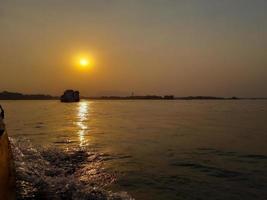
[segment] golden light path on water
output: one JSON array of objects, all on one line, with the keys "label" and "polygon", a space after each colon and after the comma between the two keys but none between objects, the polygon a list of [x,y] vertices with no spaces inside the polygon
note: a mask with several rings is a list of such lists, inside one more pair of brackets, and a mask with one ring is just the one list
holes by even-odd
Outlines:
[{"label": "golden light path on water", "polygon": [[85,137],[85,136],[89,130],[88,124],[87,124],[89,113],[89,102],[87,101],[82,101],[81,103],[80,101],[77,107],[77,114],[78,122],[77,120],[76,124],[78,127],[78,133],[77,131],[79,138],[80,142],[80,146],[83,146],[88,143],[88,141]]}]

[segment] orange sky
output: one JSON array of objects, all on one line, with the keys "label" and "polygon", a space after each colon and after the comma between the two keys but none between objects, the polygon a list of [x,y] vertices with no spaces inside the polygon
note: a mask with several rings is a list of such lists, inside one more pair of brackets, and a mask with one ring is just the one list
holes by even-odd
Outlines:
[{"label": "orange sky", "polygon": [[[266,84],[267,76],[267,1],[261,0],[224,0],[189,0],[185,1],[159,0],[128,0],[86,0],[45,0],[3,0],[0,4],[0,68],[1,79],[0,90],[16,91],[26,93],[43,93],[57,95],[61,94],[63,90],[70,88],[81,90],[82,95],[130,95],[132,91],[136,94],[173,94],[178,96],[197,95],[232,96],[254,97],[267,96],[267,88]],[[93,67],[87,70],[79,70],[73,62],[73,58],[81,53],[88,54],[94,61]]]}]

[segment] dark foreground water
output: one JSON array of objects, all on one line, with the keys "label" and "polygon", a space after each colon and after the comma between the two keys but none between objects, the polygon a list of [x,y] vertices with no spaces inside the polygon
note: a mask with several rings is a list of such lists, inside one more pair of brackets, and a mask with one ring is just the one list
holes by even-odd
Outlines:
[{"label": "dark foreground water", "polygon": [[267,199],[267,101],[83,101],[79,103],[63,104],[56,101],[0,101],[6,111],[6,121],[8,132],[12,139],[17,175],[18,196],[22,199],[74,199],[137,199],[151,200],[182,199],[211,199],[226,200]]}]

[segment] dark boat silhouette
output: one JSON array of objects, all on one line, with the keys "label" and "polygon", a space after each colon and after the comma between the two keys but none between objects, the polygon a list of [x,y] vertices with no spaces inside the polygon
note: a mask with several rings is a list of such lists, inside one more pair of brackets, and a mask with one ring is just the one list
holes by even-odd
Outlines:
[{"label": "dark boat silhouette", "polygon": [[79,91],[70,90],[66,90],[63,95],[62,95],[60,99],[62,103],[63,102],[79,102],[80,100]]}]

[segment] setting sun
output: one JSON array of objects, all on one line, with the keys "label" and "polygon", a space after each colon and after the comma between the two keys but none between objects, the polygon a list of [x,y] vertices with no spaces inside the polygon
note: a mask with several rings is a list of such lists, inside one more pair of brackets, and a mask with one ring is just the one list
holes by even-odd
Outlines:
[{"label": "setting sun", "polygon": [[82,58],[84,59],[80,59],[80,65],[84,67],[89,65],[90,63],[88,59]]},{"label": "setting sun", "polygon": [[76,69],[81,70],[87,70],[91,69],[94,65],[94,60],[92,56],[87,54],[88,53],[82,53],[78,54],[75,54],[77,55],[73,57],[73,65]]}]

